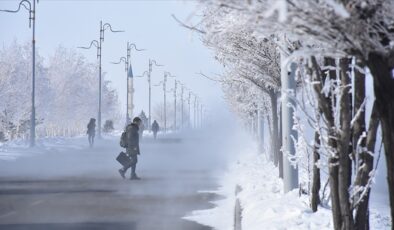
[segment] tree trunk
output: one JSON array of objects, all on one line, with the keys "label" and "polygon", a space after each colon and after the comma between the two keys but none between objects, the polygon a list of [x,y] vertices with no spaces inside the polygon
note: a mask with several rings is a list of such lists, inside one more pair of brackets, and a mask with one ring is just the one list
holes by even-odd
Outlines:
[{"label": "tree trunk", "polygon": [[376,53],[370,53],[366,63],[372,73],[374,80],[374,89],[376,100],[376,104],[381,123],[383,140],[385,152],[387,168],[387,174],[389,193],[391,212],[391,219],[394,220],[394,89],[394,80],[392,74],[392,68],[390,67],[388,58]]},{"label": "tree trunk", "polygon": [[320,169],[317,165],[317,164],[320,159],[320,155],[319,151],[320,147],[320,137],[319,133],[315,130],[315,139],[313,155],[313,175],[312,182],[311,207],[314,213],[315,212],[316,212],[320,203],[320,198],[319,193],[321,186],[320,173]]},{"label": "tree trunk", "polygon": [[[363,151],[360,155],[360,166],[355,183],[356,185],[365,187],[370,179],[370,173],[373,168],[374,157],[368,152],[374,152],[375,148],[376,138],[379,122],[379,117],[377,109],[376,103],[374,103],[370,119],[368,133],[365,145],[368,151]],[[356,208],[355,225],[355,229],[360,230],[369,230],[369,207],[368,207],[370,192],[371,187],[368,187],[365,195],[360,202]],[[356,197],[359,199],[361,197]]]},{"label": "tree trunk", "polygon": [[278,166],[279,160],[279,140],[278,142],[279,137],[278,120],[277,101],[277,94],[273,91],[275,90],[270,90],[269,96],[270,96],[271,103],[272,121],[272,134],[271,138],[272,144],[272,149],[273,153],[274,161],[275,166]]},{"label": "tree trunk", "polygon": [[349,197],[349,189],[351,178],[350,170],[351,166],[349,146],[351,134],[351,129],[350,125],[351,119],[351,112],[350,108],[351,102],[349,97],[351,80],[348,73],[348,69],[350,62],[348,58],[341,58],[340,61],[340,71],[341,93],[339,101],[340,111],[340,131],[337,135],[338,139],[337,151],[339,156],[339,166],[338,171],[339,175],[338,182],[338,190],[342,221],[341,230],[353,230],[353,217],[350,206]]},{"label": "tree trunk", "polygon": [[[353,128],[353,154],[355,165],[356,175],[357,173],[355,184],[359,186],[365,186],[367,183],[369,178],[369,174],[372,168],[373,162],[373,157],[367,152],[362,150],[366,148],[366,137],[363,136],[363,134],[366,130],[365,123],[365,105],[363,108],[363,104],[365,100],[365,74],[362,73],[355,68],[354,71],[354,112],[355,120]],[[363,199],[356,210],[355,223],[355,228],[361,230],[369,230],[368,200],[369,202],[369,187],[366,195]],[[371,116],[370,125],[374,120],[374,114],[376,114],[376,107],[375,105]],[[358,59],[356,63],[359,67],[365,66]],[[353,202],[357,202],[360,196],[356,196]],[[374,152],[374,149],[368,151]],[[368,136],[371,132],[369,129]],[[376,130],[375,135],[376,137]],[[370,127],[371,130],[371,124]]]},{"label": "tree trunk", "polygon": [[[329,182],[331,193],[331,201],[334,229],[338,230],[341,229],[342,223],[340,203],[339,194],[339,182],[338,184],[339,176],[339,172],[338,167],[339,165],[337,149],[337,142],[336,137],[334,117],[333,112],[333,103],[336,101],[332,98],[336,96],[331,94],[330,93],[329,97],[325,97],[322,92],[325,76],[323,72],[317,62],[316,58],[312,56],[311,60],[314,72],[312,82],[316,81],[319,84],[314,84],[314,89],[317,95],[319,109],[326,120],[328,124],[328,136],[329,134],[328,144],[332,152],[329,153]],[[325,58],[325,65],[335,66],[335,60],[331,58]],[[335,79],[335,71],[330,71],[329,77]]]},{"label": "tree trunk", "polygon": [[282,139],[283,133],[282,115],[283,116],[282,108],[280,108],[280,113],[279,111],[280,116],[279,123],[279,128],[278,145],[278,157],[279,173],[279,177],[283,179],[284,175],[283,177],[284,172],[283,165],[283,153],[284,152],[280,151],[281,146],[282,148],[283,143]]}]

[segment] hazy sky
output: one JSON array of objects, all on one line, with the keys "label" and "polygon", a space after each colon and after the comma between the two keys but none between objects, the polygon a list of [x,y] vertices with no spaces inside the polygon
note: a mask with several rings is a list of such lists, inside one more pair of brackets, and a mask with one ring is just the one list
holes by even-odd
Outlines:
[{"label": "hazy sky", "polygon": [[[114,29],[125,30],[125,33],[113,33],[106,31],[103,46],[103,70],[107,72],[106,79],[112,81],[114,87],[118,90],[123,110],[125,110],[126,90],[126,74],[124,70],[124,65],[114,65],[109,62],[118,61],[120,56],[126,56],[126,41],[136,43],[138,48],[148,49],[142,52],[132,51],[132,61],[134,75],[139,75],[148,69],[148,58],[154,59],[165,67],[153,67],[152,82],[157,83],[163,80],[163,71],[169,71],[188,87],[201,96],[203,102],[213,112],[212,108],[224,103],[219,85],[195,74],[201,71],[207,74],[220,73],[221,67],[213,58],[213,53],[203,45],[199,35],[181,27],[170,15],[175,14],[180,20],[187,20],[193,14],[191,23],[198,20],[198,1],[152,0],[122,0],[41,0],[37,6],[36,38],[38,51],[45,57],[51,56],[59,45],[69,48],[74,48],[80,46],[86,46],[94,39],[98,40],[100,20],[110,23]],[[24,10],[16,14],[0,13],[0,41],[7,46],[15,39],[21,42],[27,42],[31,40],[31,30],[28,26],[28,12]],[[146,78],[135,78],[135,99],[136,111],[148,110],[148,87]],[[20,0],[0,0],[0,9],[16,9]],[[163,100],[161,87],[153,87],[153,101],[152,106]],[[92,62],[96,61],[96,49],[90,50],[79,50]],[[169,88],[173,86],[174,82],[171,78],[168,83]],[[168,99],[172,104],[173,96],[169,93]]]}]

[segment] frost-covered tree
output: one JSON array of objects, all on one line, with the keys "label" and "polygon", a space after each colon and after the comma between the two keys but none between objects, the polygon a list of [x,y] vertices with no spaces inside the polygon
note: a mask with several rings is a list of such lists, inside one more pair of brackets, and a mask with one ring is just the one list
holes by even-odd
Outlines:
[{"label": "frost-covered tree", "polygon": [[[36,109],[38,126],[37,131],[37,135],[67,135],[83,133],[86,131],[86,124],[90,117],[96,117],[98,104],[98,73],[96,65],[91,63],[87,62],[85,58],[74,50],[62,47],[58,47],[53,56],[49,57],[46,66],[44,66],[44,59],[37,54],[36,81]],[[8,47],[3,47],[0,51],[0,96],[6,99],[0,101],[1,128],[11,139],[25,134],[29,127],[29,123],[31,103],[31,66],[30,49],[29,45],[19,45],[16,41]],[[118,114],[118,98],[117,93],[111,86],[109,81],[104,81],[103,88],[103,117],[110,119],[114,119],[114,114]]]},{"label": "frost-covered tree", "polygon": [[[8,47],[1,47],[0,52],[0,107],[1,127],[9,138],[22,137],[28,134],[25,132],[29,129],[29,125],[31,106],[31,68],[31,49],[29,44],[19,45],[16,40]],[[37,111],[45,111],[46,105],[46,98],[51,96],[51,91],[49,87],[47,72],[43,65],[43,58],[37,54],[36,59],[36,84],[37,88],[36,97],[36,107]],[[42,120],[45,115],[37,113],[37,120]]]},{"label": "frost-covered tree", "polygon": [[[391,60],[392,50],[393,1],[344,1],[258,0],[240,1],[232,0],[202,0],[207,5],[202,22],[197,27],[187,26],[203,34],[205,40],[209,46],[219,53],[218,58],[226,67],[240,73],[234,80],[246,79],[263,81],[262,85],[268,85],[275,76],[275,68],[255,56],[262,48],[252,45],[253,49],[247,49],[248,44],[252,44],[255,37],[258,42],[268,39],[273,42],[275,50],[279,50],[284,58],[304,65],[310,73],[301,75],[301,82],[306,81],[311,87],[310,100],[317,100],[311,104],[315,117],[309,121],[315,130],[313,175],[320,177],[318,170],[319,155],[325,155],[328,164],[334,225],[335,229],[368,229],[368,200],[373,172],[373,155],[379,118],[382,122],[388,168],[388,177],[391,203],[393,204],[394,198],[393,148],[394,139],[392,123],[390,123],[394,109],[394,98],[390,93],[389,87],[393,84]],[[376,101],[367,130],[365,123],[365,84],[363,67],[368,67],[374,78]],[[256,62],[261,64],[262,73],[255,65]],[[313,188],[314,194],[318,194],[319,186]],[[352,58],[356,59],[356,64],[351,63]]]},{"label": "frost-covered tree", "polygon": [[[394,206],[394,121],[394,95],[391,90],[394,85],[394,80],[392,76],[392,71],[394,64],[393,40],[394,36],[393,24],[394,18],[394,1],[371,0],[367,1],[361,0],[339,0],[335,1],[329,0],[308,1],[300,0],[250,0],[246,1],[226,0],[203,0],[212,8],[211,12],[236,12],[245,27],[253,27],[256,33],[266,34],[279,33],[285,34],[293,40],[298,40],[303,43],[301,49],[293,55],[311,55],[346,58],[346,56],[354,56],[369,68],[374,80],[377,113],[382,125],[383,140],[387,162],[387,171],[391,206]],[[334,218],[335,228],[348,228],[350,224],[342,218]],[[366,223],[356,226],[361,229],[368,228]],[[390,214],[394,219],[394,207]],[[341,213],[344,218],[349,213]]]}]

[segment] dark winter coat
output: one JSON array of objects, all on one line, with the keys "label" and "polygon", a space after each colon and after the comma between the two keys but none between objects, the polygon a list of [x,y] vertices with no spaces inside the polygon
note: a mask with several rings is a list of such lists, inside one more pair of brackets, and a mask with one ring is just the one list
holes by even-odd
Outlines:
[{"label": "dark winter coat", "polygon": [[95,130],[96,124],[93,122],[89,122],[87,126],[87,134],[90,135],[95,135]]},{"label": "dark winter coat", "polygon": [[126,150],[127,154],[132,155],[140,154],[139,141],[139,128],[137,124],[133,123],[132,123],[126,127],[127,139],[127,146]]},{"label": "dark winter coat", "polygon": [[160,128],[159,127],[158,123],[156,122],[155,121],[152,125],[152,131],[154,132],[158,132]]}]

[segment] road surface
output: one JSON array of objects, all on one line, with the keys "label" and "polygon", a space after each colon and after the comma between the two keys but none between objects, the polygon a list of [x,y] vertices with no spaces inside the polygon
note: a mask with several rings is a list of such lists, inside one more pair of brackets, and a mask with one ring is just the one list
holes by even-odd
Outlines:
[{"label": "road surface", "polygon": [[10,161],[0,160],[0,229],[14,230],[19,229],[40,230],[53,229],[60,230],[77,229],[156,230],[160,229],[183,230],[203,230],[211,228],[181,219],[193,210],[204,209],[212,207],[209,202],[219,198],[213,193],[200,191],[211,191],[217,188],[216,173],[223,171],[226,164],[225,157],[228,153],[224,146],[224,140],[196,133],[183,138],[175,135],[163,137],[156,141],[148,137],[143,140],[141,146],[142,151],[136,173],[143,179],[139,181],[122,180],[118,173],[119,165],[114,159],[121,150],[118,137],[108,137],[97,143],[92,149],[88,148],[87,138],[76,138],[57,144],[41,146],[32,150],[33,154]]}]

